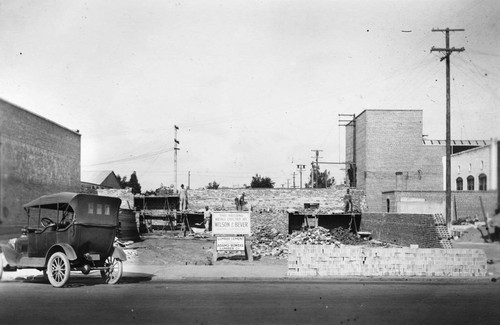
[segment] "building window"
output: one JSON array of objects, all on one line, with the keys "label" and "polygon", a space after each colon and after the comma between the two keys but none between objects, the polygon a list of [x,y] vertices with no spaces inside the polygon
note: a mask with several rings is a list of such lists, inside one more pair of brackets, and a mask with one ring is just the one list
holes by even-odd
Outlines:
[{"label": "building window", "polygon": [[472,176],[468,176],[467,179],[467,190],[469,191],[473,191],[474,189],[474,177]]},{"label": "building window", "polygon": [[458,191],[462,191],[463,189],[463,179],[460,177],[459,176],[456,180],[456,190]]},{"label": "building window", "polygon": [[94,212],[94,207],[93,203],[88,203],[88,214],[93,214]]},{"label": "building window", "polygon": [[484,174],[480,174],[478,178],[479,182],[479,190],[482,191],[486,191],[487,189],[487,176]]},{"label": "building window", "polygon": [[389,214],[390,210],[390,200],[388,197],[386,200],[387,211]]},{"label": "building window", "polygon": [[100,215],[103,214],[102,211],[102,204],[97,204],[96,209],[96,214]]},{"label": "building window", "polygon": [[110,215],[110,205],[106,204],[105,207],[105,215]]}]

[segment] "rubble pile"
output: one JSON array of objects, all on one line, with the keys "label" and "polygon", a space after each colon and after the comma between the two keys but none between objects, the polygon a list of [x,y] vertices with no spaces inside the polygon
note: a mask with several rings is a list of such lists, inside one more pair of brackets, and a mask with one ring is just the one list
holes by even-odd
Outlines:
[{"label": "rubble pile", "polygon": [[260,209],[256,211],[252,211],[251,216],[251,225],[253,233],[257,233],[265,226],[270,229],[274,229],[282,233],[288,233],[288,214],[286,211],[270,209]]},{"label": "rubble pile", "polygon": [[257,226],[256,230],[253,234],[252,247],[252,254],[259,256],[275,256],[280,257],[288,253],[288,249],[287,244],[290,239],[288,235],[285,235],[281,233],[275,228],[268,226]]},{"label": "rubble pile", "polygon": [[297,231],[288,236],[281,233],[274,228],[267,226],[259,226],[253,235],[252,250],[254,255],[263,256],[274,256],[280,258],[286,258],[288,255],[288,249],[289,245],[355,245],[367,244],[366,240],[359,238],[348,230],[341,227],[331,230],[321,227],[317,227],[303,231]]}]

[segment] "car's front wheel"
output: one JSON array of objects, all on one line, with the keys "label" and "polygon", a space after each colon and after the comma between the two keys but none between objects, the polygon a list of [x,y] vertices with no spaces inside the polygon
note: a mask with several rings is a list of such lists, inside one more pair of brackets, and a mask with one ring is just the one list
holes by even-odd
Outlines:
[{"label": "car's front wheel", "polygon": [[48,262],[47,267],[46,273],[50,283],[55,287],[59,288],[63,286],[68,282],[70,275],[70,264],[69,260],[65,254],[61,252],[56,252],[51,255]]},{"label": "car's front wheel", "polygon": [[104,266],[108,269],[104,270],[101,270],[101,276],[104,281],[108,284],[116,284],[121,279],[123,272],[123,266],[122,261],[115,258],[111,256],[110,256],[105,259]]}]

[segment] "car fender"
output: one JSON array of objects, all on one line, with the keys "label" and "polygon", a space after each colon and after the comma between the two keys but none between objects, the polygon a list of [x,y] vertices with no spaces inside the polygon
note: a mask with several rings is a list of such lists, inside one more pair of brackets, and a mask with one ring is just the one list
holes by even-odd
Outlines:
[{"label": "car fender", "polygon": [[122,248],[118,247],[114,247],[113,254],[112,252],[112,257],[116,258],[117,259],[122,261],[126,261],[126,255]]},{"label": "car fender", "polygon": [[9,265],[14,266],[18,265],[19,262],[22,256],[21,254],[11,247],[7,245],[0,245],[0,250],[3,254],[5,259]]},{"label": "car fender", "polygon": [[77,259],[77,256],[74,250],[69,244],[65,243],[59,243],[54,245],[47,251],[46,258],[47,261],[54,252],[59,251],[62,249],[70,261]]}]

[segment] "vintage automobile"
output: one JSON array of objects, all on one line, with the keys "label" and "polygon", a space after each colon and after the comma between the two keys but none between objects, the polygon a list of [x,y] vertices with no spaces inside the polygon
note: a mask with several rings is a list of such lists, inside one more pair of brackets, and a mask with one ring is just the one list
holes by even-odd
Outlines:
[{"label": "vintage automobile", "polygon": [[0,270],[7,271],[14,271],[18,269],[33,268],[40,270],[54,287],[62,287],[69,281],[70,271],[80,271],[84,274],[88,274],[94,270],[99,270],[104,281],[109,284],[115,284],[121,279],[123,271],[122,261],[126,261],[126,256],[122,248],[114,246],[116,232],[118,227],[118,216],[121,200],[118,198],[79,193],[62,192],[55,194],[42,196],[28,203],[23,206],[28,216],[27,226],[21,230],[21,236],[8,244],[0,246]]}]

